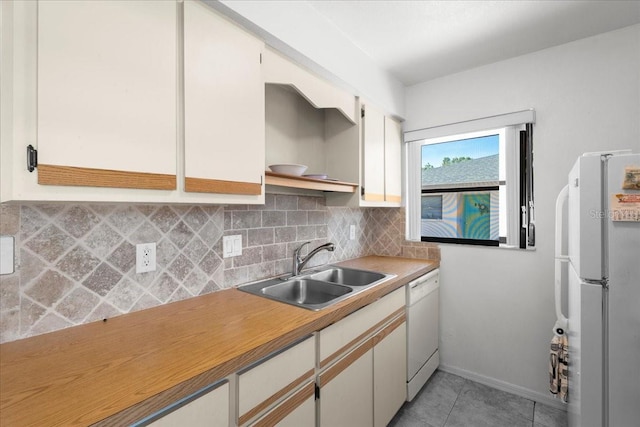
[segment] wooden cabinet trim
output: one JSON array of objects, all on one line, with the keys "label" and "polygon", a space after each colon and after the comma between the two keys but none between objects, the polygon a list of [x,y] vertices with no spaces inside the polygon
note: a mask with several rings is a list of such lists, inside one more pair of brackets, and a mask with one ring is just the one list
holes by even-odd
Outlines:
[{"label": "wooden cabinet trim", "polygon": [[289,393],[301,384],[312,377],[314,373],[314,369],[311,369],[285,387],[274,394],[239,417],[239,424],[242,425],[270,406]]},{"label": "wooden cabinet trim", "polygon": [[378,344],[388,336],[401,325],[406,322],[406,313],[402,313],[399,317],[395,319],[376,334],[373,338],[374,346]]},{"label": "wooden cabinet trim", "polygon": [[369,193],[365,193],[363,196],[363,200],[365,201],[378,202],[384,202],[385,198],[384,194]]},{"label": "wooden cabinet trim", "polygon": [[358,184],[340,181],[335,181],[315,179],[301,176],[295,176],[275,173],[267,171],[265,174],[266,176],[266,184],[269,185],[281,186],[293,188],[301,188],[313,190],[352,193],[356,191]]},{"label": "wooden cabinet trim", "polygon": [[174,190],[177,188],[176,179],[176,175],[135,172],[111,170],[76,167],[41,164],[37,166],[38,176],[38,184],[49,185],[121,188],[167,190]]},{"label": "wooden cabinet trim", "polygon": [[305,386],[299,391],[253,425],[253,427],[262,427],[273,426],[281,421],[301,405],[309,398],[313,396],[315,392],[315,383],[311,382]]},{"label": "wooden cabinet trim", "polygon": [[230,194],[253,195],[260,195],[262,192],[262,185],[259,183],[242,182],[222,180],[185,177],[185,192],[212,193]]},{"label": "wooden cabinet trim", "polygon": [[328,384],[331,380],[335,378],[363,355],[373,348],[374,344],[372,338],[366,341],[346,356],[319,376],[319,387],[322,387]]},{"label": "wooden cabinet trim", "polygon": [[401,203],[402,199],[402,197],[398,195],[387,195],[386,197],[386,201],[388,202]]},{"label": "wooden cabinet trim", "polygon": [[326,358],[320,362],[320,367],[321,369],[325,367],[331,363],[350,348],[356,345],[356,344],[372,334],[382,326],[386,324],[393,319],[398,316],[405,317],[405,306],[397,310],[361,334]]}]

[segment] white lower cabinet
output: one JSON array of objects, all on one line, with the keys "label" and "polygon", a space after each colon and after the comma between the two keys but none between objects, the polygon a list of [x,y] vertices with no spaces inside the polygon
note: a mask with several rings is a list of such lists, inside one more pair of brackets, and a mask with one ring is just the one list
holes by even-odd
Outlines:
[{"label": "white lower cabinet", "polygon": [[372,341],[368,340],[324,372],[319,377],[320,396],[319,403],[319,414],[320,426],[333,427],[354,427],[358,426],[369,427],[373,425],[374,414],[373,407],[373,358]]},{"label": "white lower cabinet", "polygon": [[386,426],[391,419],[402,405],[406,397],[406,340],[405,291],[401,288],[324,329],[319,332],[319,366],[318,385],[320,390],[318,403],[319,407],[319,425],[323,427],[350,426]]},{"label": "white lower cabinet", "polygon": [[373,367],[374,385],[373,395],[374,399],[374,427],[383,427],[388,424],[406,400],[406,323],[403,318],[400,324],[398,321],[391,324],[375,336],[374,359]]},{"label": "white lower cabinet", "polygon": [[137,423],[133,424],[133,427],[151,426],[156,427],[174,427],[178,426],[201,427],[221,427],[229,425],[229,385],[226,381],[223,383],[207,387],[186,398],[179,401],[144,419]]}]

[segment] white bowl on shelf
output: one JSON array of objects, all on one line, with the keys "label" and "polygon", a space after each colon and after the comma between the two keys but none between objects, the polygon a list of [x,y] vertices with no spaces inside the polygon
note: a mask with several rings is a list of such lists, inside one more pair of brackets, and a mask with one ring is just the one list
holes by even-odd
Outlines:
[{"label": "white bowl on shelf", "polygon": [[272,172],[283,174],[297,176],[301,176],[305,172],[308,167],[306,165],[290,164],[278,164],[274,165],[268,165]]}]

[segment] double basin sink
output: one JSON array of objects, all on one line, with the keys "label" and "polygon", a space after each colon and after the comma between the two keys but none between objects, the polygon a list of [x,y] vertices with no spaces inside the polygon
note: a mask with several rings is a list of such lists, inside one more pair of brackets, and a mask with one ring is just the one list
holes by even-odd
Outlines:
[{"label": "double basin sink", "polygon": [[320,310],[393,278],[395,275],[369,271],[333,266],[328,267],[285,279],[279,278],[262,281],[239,286],[239,290],[281,302],[312,310]]}]

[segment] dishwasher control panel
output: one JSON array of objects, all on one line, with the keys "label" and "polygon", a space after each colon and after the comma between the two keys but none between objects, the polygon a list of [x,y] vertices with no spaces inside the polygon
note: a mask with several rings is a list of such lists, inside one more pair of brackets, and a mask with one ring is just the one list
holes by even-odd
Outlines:
[{"label": "dishwasher control panel", "polygon": [[407,305],[412,305],[432,292],[439,288],[439,269],[436,269],[414,280],[407,285]]}]

